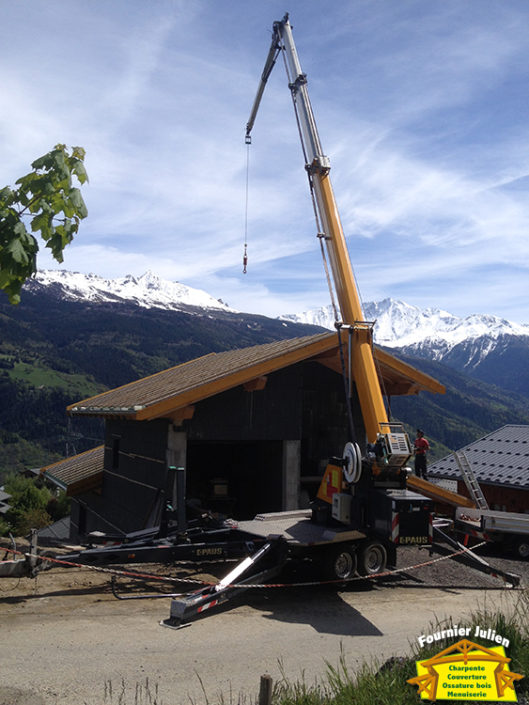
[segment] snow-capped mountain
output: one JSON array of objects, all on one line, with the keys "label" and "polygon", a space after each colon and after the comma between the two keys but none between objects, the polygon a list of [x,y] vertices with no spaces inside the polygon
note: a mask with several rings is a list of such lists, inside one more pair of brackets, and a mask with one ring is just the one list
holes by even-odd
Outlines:
[{"label": "snow-capped mountain", "polygon": [[221,301],[214,298],[204,291],[186,286],[180,283],[164,280],[150,270],[137,278],[131,275],[109,280],[93,274],[85,274],[60,270],[41,270],[25,285],[30,290],[40,286],[59,289],[60,298],[73,301],[81,301],[122,303],[131,302],[145,308],[156,308],[176,310],[189,306],[207,309],[214,309],[231,312],[236,312]]},{"label": "snow-capped mountain", "polygon": [[[392,348],[405,348],[427,344],[431,348],[439,348],[445,352],[465,341],[480,339],[485,336],[495,341],[502,336],[529,336],[529,325],[514,323],[492,315],[476,314],[461,318],[442,310],[433,308],[421,309],[403,302],[388,298],[378,302],[368,302],[363,305],[366,320],[374,322],[374,340],[377,344]],[[332,306],[281,317],[287,320],[318,325],[335,330]]]},{"label": "snow-capped mountain", "polygon": [[[529,395],[529,325],[514,323],[496,316],[483,314],[474,314],[463,318],[435,308],[422,309],[399,301],[387,299],[379,302],[369,302],[363,305],[366,320],[374,322],[374,343],[399,351],[402,354],[442,363],[474,378],[516,393]],[[334,330],[334,318],[331,306],[281,318],[294,322],[312,323]]]},{"label": "snow-capped mountain", "polygon": [[[478,314],[462,317],[434,308],[422,309],[390,298],[364,304],[365,319],[374,322],[374,341],[379,345],[399,350],[403,354],[440,362],[476,378],[517,392],[523,389],[529,394],[529,367],[526,363],[529,356],[529,325],[514,323],[492,315]],[[43,288],[60,300],[122,305],[132,303],[144,309],[159,309],[192,313],[199,309],[214,317],[216,313],[237,315],[236,311],[207,293],[175,282],[167,281],[150,271],[139,277],[128,275],[122,278],[111,279],[60,270],[44,270],[27,283],[26,287],[36,293]],[[334,319],[331,306],[298,314],[281,316],[280,320],[284,322],[316,325],[334,330]]]}]

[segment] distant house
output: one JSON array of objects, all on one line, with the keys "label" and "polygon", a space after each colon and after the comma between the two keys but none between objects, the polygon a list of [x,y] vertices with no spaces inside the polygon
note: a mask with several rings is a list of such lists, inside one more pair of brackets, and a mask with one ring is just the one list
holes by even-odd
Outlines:
[{"label": "distant house", "polygon": [[[460,449],[465,453],[475,476],[491,509],[499,509],[512,512],[529,513],[529,425],[507,425]],[[453,455],[449,455],[429,466],[428,477],[434,480],[451,480],[457,482],[457,493],[469,495]]]},{"label": "distant house", "polygon": [[9,498],[10,500],[11,495],[7,493],[2,489],[0,489],[0,515],[6,514],[10,507],[8,503]]},{"label": "distant house", "polygon": [[[68,413],[73,416],[96,416],[105,418],[105,445],[44,468],[43,473],[73,497],[71,519],[72,539],[76,539],[93,530],[129,532],[158,525],[163,505],[171,498],[172,468],[185,468],[188,501],[242,519],[259,512],[298,508],[314,494],[328,458],[339,455],[349,438],[342,366],[348,364],[346,333],[343,346],[339,346],[337,334],[326,333],[218,353],[213,353],[68,406]],[[416,394],[422,391],[444,393],[443,385],[383,351],[375,349],[376,365],[386,394]],[[364,436],[361,415],[353,384],[353,412],[360,439]]]}]

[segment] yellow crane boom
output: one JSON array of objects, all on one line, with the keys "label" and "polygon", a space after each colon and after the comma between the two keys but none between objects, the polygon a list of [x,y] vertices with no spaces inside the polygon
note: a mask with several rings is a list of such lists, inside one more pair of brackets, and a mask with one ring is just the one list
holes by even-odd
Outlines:
[{"label": "yellow crane boom", "polygon": [[375,443],[381,433],[385,434],[388,430],[388,418],[373,357],[371,325],[365,322],[360,298],[354,277],[330,176],[330,162],[322,149],[308,93],[306,76],[302,71],[294,42],[289,18],[287,13],[282,20],[274,23],[272,41],[246,129],[246,142],[251,143],[251,133],[266,83],[279,54],[283,54],[290,88],[298,123],[305,160],[305,165],[318,217],[319,235],[324,241],[332,272],[335,292],[339,305],[342,322],[352,330],[352,365],[368,442]]}]

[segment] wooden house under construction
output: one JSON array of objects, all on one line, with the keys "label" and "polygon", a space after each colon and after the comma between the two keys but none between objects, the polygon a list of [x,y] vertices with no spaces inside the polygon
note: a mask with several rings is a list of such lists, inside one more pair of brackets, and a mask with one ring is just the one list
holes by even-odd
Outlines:
[{"label": "wooden house under construction", "polygon": [[[243,520],[258,513],[305,507],[314,495],[328,458],[341,455],[345,443],[350,439],[346,394],[351,394],[354,424],[360,445],[365,435],[348,352],[354,341],[345,330],[341,338],[330,332],[218,353],[212,353],[69,406],[67,412],[73,416],[97,416],[105,419],[105,445],[46,467],[42,472],[72,496],[71,539],[78,539],[95,530],[122,534],[158,525],[163,508],[169,500],[172,468],[185,468],[187,501],[189,507],[201,507]],[[443,385],[380,349],[374,349],[377,372],[386,397],[427,392],[444,393]]]}]

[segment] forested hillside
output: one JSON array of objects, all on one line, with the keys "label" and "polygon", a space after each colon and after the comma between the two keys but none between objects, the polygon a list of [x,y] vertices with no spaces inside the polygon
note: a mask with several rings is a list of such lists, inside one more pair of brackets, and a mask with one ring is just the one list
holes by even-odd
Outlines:
[{"label": "forested hillside", "polygon": [[190,307],[184,311],[147,309],[131,304],[72,302],[62,300],[56,290],[25,293],[21,305],[11,306],[4,300],[0,306],[0,470],[40,465],[73,452],[81,452],[101,442],[103,425],[99,420],[66,419],[65,409],[67,405],[92,395],[211,352],[248,346],[318,332],[314,327],[284,322],[259,316],[211,311]]},{"label": "forested hillside", "polygon": [[[142,308],[136,305],[63,301],[56,289],[25,293],[19,307],[0,302],[0,471],[39,466],[67,454],[83,451],[101,442],[103,426],[100,420],[66,419],[65,408],[68,404],[210,352],[241,347],[318,332],[316,327],[257,316],[189,307],[181,311]],[[392,399],[393,416],[407,423],[411,431],[420,424],[434,443],[435,456],[440,456],[506,423],[529,423],[526,402],[519,396],[471,379],[445,366],[422,359],[406,357],[407,361],[445,384],[448,390],[445,396],[425,394],[414,397]]]}]

